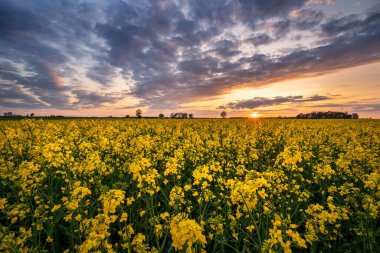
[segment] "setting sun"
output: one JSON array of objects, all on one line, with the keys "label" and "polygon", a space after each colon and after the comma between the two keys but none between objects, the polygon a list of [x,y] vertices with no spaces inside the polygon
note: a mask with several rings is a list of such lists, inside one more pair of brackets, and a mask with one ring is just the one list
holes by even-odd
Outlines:
[{"label": "setting sun", "polygon": [[255,112],[251,114],[251,117],[254,118],[259,118],[260,116],[261,115]]}]

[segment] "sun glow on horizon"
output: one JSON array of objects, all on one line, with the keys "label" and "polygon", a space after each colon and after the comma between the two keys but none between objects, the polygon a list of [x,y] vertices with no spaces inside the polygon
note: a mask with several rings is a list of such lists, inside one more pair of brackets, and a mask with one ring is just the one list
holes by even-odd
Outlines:
[{"label": "sun glow on horizon", "polygon": [[252,118],[259,118],[260,116],[260,114],[256,112],[254,112],[249,116]]}]

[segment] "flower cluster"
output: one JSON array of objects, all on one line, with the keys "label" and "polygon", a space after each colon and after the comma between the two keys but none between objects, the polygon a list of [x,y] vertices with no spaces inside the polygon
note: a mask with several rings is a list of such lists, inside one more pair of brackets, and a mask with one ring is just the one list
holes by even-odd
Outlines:
[{"label": "flower cluster", "polygon": [[375,252],[379,248],[380,234],[380,120],[244,120],[106,119],[89,120],[85,119],[35,119],[19,120],[0,120],[0,252],[11,252],[232,252],[336,252]]}]

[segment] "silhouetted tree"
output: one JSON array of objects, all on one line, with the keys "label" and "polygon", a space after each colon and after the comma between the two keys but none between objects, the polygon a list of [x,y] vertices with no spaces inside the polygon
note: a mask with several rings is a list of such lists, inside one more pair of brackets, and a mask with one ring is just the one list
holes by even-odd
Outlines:
[{"label": "silhouetted tree", "polygon": [[224,119],[225,117],[226,119],[227,113],[226,111],[222,111],[221,113],[221,117]]},{"label": "silhouetted tree", "polygon": [[158,117],[162,119],[163,117],[164,119],[164,114],[162,113],[160,113]]},{"label": "silhouetted tree", "polygon": [[296,118],[305,119],[355,119],[359,118],[359,115],[357,113],[353,113],[352,115],[347,112],[337,112],[329,111],[327,112],[317,112],[305,113],[301,113],[296,116]]},{"label": "silhouetted tree", "polygon": [[125,117],[128,118],[131,116],[127,114]]},{"label": "silhouetted tree", "polygon": [[136,117],[141,118],[142,118],[142,110],[141,109],[137,109],[136,112]]},{"label": "silhouetted tree", "polygon": [[170,116],[170,118],[185,119],[189,118],[193,118],[194,116],[194,114],[190,113],[191,114],[185,113],[171,113]]}]

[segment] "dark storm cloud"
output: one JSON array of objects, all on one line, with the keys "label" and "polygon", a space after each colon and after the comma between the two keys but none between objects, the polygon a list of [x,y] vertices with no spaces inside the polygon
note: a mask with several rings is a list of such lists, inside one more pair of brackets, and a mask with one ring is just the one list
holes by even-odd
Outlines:
[{"label": "dark storm cloud", "polygon": [[[178,0],[155,1],[151,0],[135,1],[110,0],[106,1],[54,1],[40,0],[32,1],[22,0],[18,1],[2,0],[0,4],[0,80],[2,100],[0,106],[11,108],[15,103],[56,108],[73,108],[98,106],[120,100],[122,96],[113,93],[99,94],[86,87],[89,79],[104,90],[114,86],[113,79],[121,77],[128,87],[120,87],[129,91],[127,95],[137,97],[143,106],[168,108],[179,106],[183,103],[221,94],[233,88],[258,86],[286,79],[321,74],[331,71],[380,60],[380,35],[379,12],[373,9],[366,15],[347,15],[328,20],[322,11],[315,9],[311,1],[301,0],[264,1],[254,0],[228,1]],[[290,47],[280,51],[262,53],[261,49],[285,41],[290,44],[289,37],[299,38],[298,43],[302,43],[302,35],[293,33],[308,31],[317,35],[313,43],[300,48]],[[18,88],[11,92],[11,85]],[[76,98],[76,103],[70,98]],[[327,1],[313,1],[320,3]]]},{"label": "dark storm cloud", "polygon": [[241,53],[241,51],[237,50],[240,44],[240,42],[235,42],[231,40],[228,40],[224,39],[215,43],[215,48],[211,50],[210,49],[207,53],[213,52],[217,54],[219,56],[223,58],[226,58],[231,57],[235,55],[237,55]]},{"label": "dark storm cloud", "polygon": [[[86,11],[80,8],[85,6],[78,5],[73,1],[5,1],[0,1],[0,30],[2,35],[0,38],[0,59],[5,59],[13,63],[13,65],[21,64],[23,68],[5,72],[0,70],[0,80],[5,83],[11,83],[15,86],[17,85],[26,88],[18,91],[21,92],[27,90],[38,97],[42,103],[37,104],[33,103],[28,104],[31,107],[39,107],[43,105],[47,107],[59,108],[63,109],[69,106],[69,98],[67,92],[69,89],[65,84],[63,79],[65,74],[74,72],[69,65],[70,57],[80,57],[84,51],[81,46],[85,40],[89,41],[88,36],[89,23],[79,17],[84,17]],[[1,105],[11,107],[15,104],[5,102],[3,99]],[[12,96],[8,92],[8,98],[12,100]]]},{"label": "dark storm cloud", "polygon": [[276,105],[287,103],[299,103],[310,102],[321,101],[330,99],[330,98],[326,96],[315,95],[307,98],[305,98],[302,96],[285,96],[287,97],[280,96],[272,98],[256,97],[252,99],[236,101],[237,102],[231,102],[229,103],[225,106],[220,106],[219,109],[228,109],[226,108],[235,109],[252,109]]},{"label": "dark storm cloud", "polygon": [[316,26],[321,22],[324,15],[323,15],[322,11],[318,11],[311,9],[299,9],[301,10],[294,11],[292,14],[292,21],[294,24],[295,28],[302,30],[307,30],[312,28]]},{"label": "dark storm cloud", "polygon": [[[65,109],[67,102],[67,98],[64,93],[67,89],[62,86],[62,78],[58,75],[57,71],[47,64],[48,63],[38,61],[33,63],[30,68],[32,73],[20,75],[20,72],[15,67],[8,63],[2,64],[0,62],[0,81],[2,89],[0,91],[2,97],[7,97],[7,99],[1,99],[0,106],[12,106],[21,107],[22,103],[26,107],[32,107],[30,108],[54,105],[54,106],[63,109]],[[37,100],[28,93],[36,94],[40,101],[36,102]],[[17,104],[8,101],[18,101]],[[16,92],[20,95],[16,96],[14,92]],[[8,66],[3,68],[5,64]],[[26,89],[29,91],[25,93]],[[11,89],[13,85],[14,89]]]},{"label": "dark storm cloud", "polygon": [[[315,31],[323,19],[324,15],[322,11],[308,8],[297,9],[290,12],[288,16],[274,22],[270,22],[266,24],[271,32],[272,32],[273,36],[277,41],[282,39],[289,33],[293,31]],[[272,39],[270,42],[274,41]]]},{"label": "dark storm cloud", "polygon": [[79,100],[78,101],[73,103],[74,108],[75,107],[88,108],[92,108],[104,105],[105,103],[109,103],[113,104],[117,102],[121,99],[122,99],[125,94],[121,93],[100,93],[91,91],[81,90],[73,90],[72,92],[75,96],[75,98]]},{"label": "dark storm cloud", "polygon": [[0,87],[0,106],[6,106],[4,105],[14,108],[41,108],[45,106],[44,104],[39,101],[35,98],[29,95],[23,90],[18,86],[13,84],[13,85],[3,83]]},{"label": "dark storm cloud", "polygon": [[365,100],[367,99],[363,99],[359,101],[353,101],[345,103],[329,103],[317,105],[312,105],[306,106],[304,107],[321,108],[327,108],[345,110],[349,110],[353,112],[359,112],[357,113],[364,112],[376,112],[380,111],[380,103],[376,102],[377,101],[372,101],[372,103],[367,103],[369,102]]},{"label": "dark storm cloud", "polygon": [[111,84],[112,79],[116,77],[117,76],[117,72],[115,68],[110,65],[109,63],[104,62],[102,63],[98,63],[100,64],[89,69],[87,76],[93,80],[98,82],[106,86]]},{"label": "dark storm cloud", "polygon": [[264,19],[269,17],[280,16],[286,15],[288,13],[292,10],[297,9],[303,6],[307,1],[303,0],[284,0],[280,1],[274,0],[270,0],[262,1],[258,0],[254,1],[250,0],[240,0],[241,8],[241,13],[243,14],[243,18],[248,22],[252,22],[252,17],[257,17],[260,19]]},{"label": "dark storm cloud", "polygon": [[219,27],[223,29],[230,26],[234,21],[234,20],[239,13],[240,7],[238,1],[231,1],[227,0],[213,1],[195,0],[191,1],[181,0],[180,3],[188,7],[190,11],[189,18],[195,22],[195,23],[199,23],[199,21],[210,24],[219,28]]},{"label": "dark storm cloud", "polygon": [[353,104],[352,106],[352,110],[356,112],[379,112],[380,110],[380,103],[376,103],[378,104]]},{"label": "dark storm cloud", "polygon": [[332,20],[322,25],[322,31],[326,34],[331,36],[335,36],[338,35],[343,32],[350,31],[357,32],[357,30],[361,28],[362,21],[358,19],[357,15],[351,15],[340,18]]},{"label": "dark storm cloud", "polygon": [[187,61],[183,61],[178,64],[178,69],[182,70],[183,72],[192,74],[198,76],[207,75],[211,73],[216,73],[218,69],[218,59],[216,58],[210,57],[206,57],[206,58],[194,60]]},{"label": "dark storm cloud", "polygon": [[[235,63],[225,60],[221,62],[209,57],[206,57],[194,60],[181,62],[178,66],[182,73],[170,79],[178,80],[159,85],[156,90],[160,90],[163,96],[147,97],[147,101],[159,101],[163,100],[176,101],[180,100],[185,101],[195,98],[220,94],[234,87],[241,87],[241,84],[247,83],[250,85],[257,86],[280,80],[305,76],[318,75],[338,69],[355,66],[375,61],[380,59],[380,50],[378,46],[380,42],[380,31],[375,18],[372,23],[365,26],[360,25],[359,31],[352,34],[350,30],[338,37],[331,39],[327,45],[313,48],[306,50],[299,50],[291,51],[287,54],[273,58],[262,54],[245,57],[240,58],[239,62]],[[174,90],[188,95],[185,97],[180,97],[170,94]],[[145,91],[149,92],[149,88],[145,86]],[[248,68],[242,68],[248,63]],[[153,82],[150,87],[154,87]],[[145,94],[140,93],[143,97]]]},{"label": "dark storm cloud", "polygon": [[276,38],[278,39],[285,36],[290,30],[291,26],[291,23],[289,19],[286,19],[275,22],[271,27],[272,30],[273,28],[273,32]]},{"label": "dark storm cloud", "polygon": [[273,41],[273,39],[269,36],[266,34],[259,34],[259,35],[245,39],[243,42],[246,43],[251,43],[256,46],[263,45],[267,44]]},{"label": "dark storm cloud", "polygon": [[[287,54],[273,58],[265,55],[256,55],[249,57],[242,57],[240,60],[241,64],[249,64],[251,68],[243,69],[238,66],[225,72],[231,82],[230,87],[238,86],[242,83],[250,83],[255,86],[285,79],[313,75],[317,75],[338,69],[350,67],[380,60],[380,49],[378,46],[380,43],[380,18],[376,13],[362,20],[359,20],[356,33],[349,30],[337,37],[329,40],[327,45],[317,47],[305,50],[294,50]],[[223,86],[209,81],[210,85],[210,89],[216,91],[226,89]]]}]

